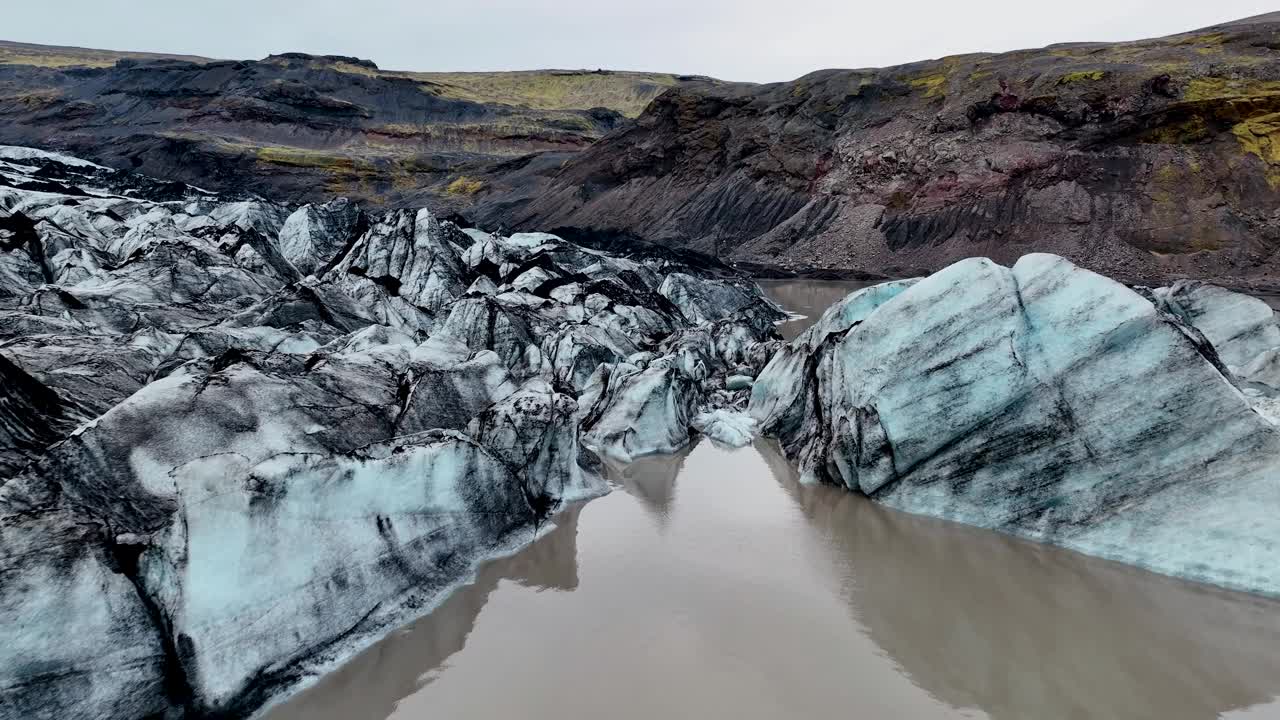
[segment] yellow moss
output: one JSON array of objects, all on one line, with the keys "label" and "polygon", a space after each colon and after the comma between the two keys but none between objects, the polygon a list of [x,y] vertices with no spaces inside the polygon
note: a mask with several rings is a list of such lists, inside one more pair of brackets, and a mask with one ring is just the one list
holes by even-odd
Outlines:
[{"label": "yellow moss", "polygon": [[983,80],[992,76],[993,72],[986,70],[979,70],[972,72],[969,76],[969,80],[975,82]]},{"label": "yellow moss", "polygon": [[23,106],[26,110],[34,110],[56,103],[62,94],[57,91],[48,89],[42,89],[15,95],[8,95],[0,96],[0,102],[13,103]]},{"label": "yellow moss", "polygon": [[114,66],[115,59],[87,58],[47,54],[6,53],[0,56],[0,64],[25,65],[50,68],[87,67],[100,68]]},{"label": "yellow moss", "polygon": [[256,155],[258,161],[271,164],[310,168],[317,168],[333,171],[352,170],[356,169],[356,162],[352,157],[305,149],[282,147],[264,147],[258,149]]},{"label": "yellow moss", "polygon": [[[370,129],[372,137],[368,142],[372,145],[392,148],[404,145],[398,141],[410,141],[416,146],[426,145],[437,150],[455,150],[488,154],[527,154],[530,136],[538,137],[549,146],[579,147],[597,138],[601,133],[579,116],[570,114],[560,118],[554,115],[537,118],[514,116],[486,123],[394,124],[379,125]],[[388,139],[392,142],[379,142],[379,138]]]},{"label": "yellow moss", "polygon": [[516,71],[508,72],[407,73],[400,74],[424,82],[423,91],[443,97],[480,102],[521,106],[534,110],[580,110],[602,107],[613,109],[628,117],[637,117],[653,99],[679,82],[677,76],[661,73],[566,71]]},{"label": "yellow moss", "polygon": [[85,67],[100,68],[113,66],[117,61],[125,58],[146,59],[175,59],[193,62],[207,63],[209,59],[193,56],[111,51],[64,47],[0,43],[0,64],[23,65],[51,68]]},{"label": "yellow moss", "polygon": [[1172,184],[1177,182],[1181,176],[1181,174],[1177,166],[1171,163],[1166,163],[1158,167],[1154,173],[1156,181],[1165,184]]},{"label": "yellow moss", "polygon": [[1174,39],[1171,44],[1177,46],[1197,45],[1203,47],[1218,47],[1224,44],[1226,38],[1225,34],[1220,32],[1197,35],[1190,35]]},{"label": "yellow moss", "polygon": [[1155,236],[1149,239],[1156,249],[1166,252],[1183,253],[1190,247],[1191,251],[1214,251],[1220,249],[1222,234],[1213,216],[1189,210],[1185,201],[1190,187],[1199,188],[1198,192],[1203,192],[1205,179],[1196,176],[1200,166],[1193,161],[1186,166],[1175,160],[1160,165],[1152,172],[1152,182],[1147,186],[1146,193],[1150,200]]},{"label": "yellow moss", "polygon": [[459,176],[447,186],[446,192],[451,195],[472,195],[482,190],[485,186],[484,182],[476,179],[472,179],[465,176]]},{"label": "yellow moss", "polygon": [[909,82],[914,88],[923,89],[926,97],[936,97],[944,94],[947,77],[945,73],[935,73],[910,79]]},{"label": "yellow moss", "polygon": [[414,160],[402,160],[397,163],[396,171],[392,175],[392,187],[401,191],[408,191],[416,189],[422,185],[418,177],[419,173],[430,172],[431,168]]},{"label": "yellow moss", "polygon": [[607,72],[551,70],[482,72],[410,72],[375,69],[344,61],[328,62],[327,67],[340,72],[370,77],[411,79],[419,82],[421,91],[434,96],[474,102],[511,105],[538,111],[586,110],[599,107],[609,108],[629,117],[637,117],[654,98],[681,82],[675,74],[615,71]]},{"label": "yellow moss", "polygon": [[1190,81],[1184,94],[1184,99],[1191,101],[1200,101],[1248,97],[1261,97],[1280,95],[1280,81],[1263,81],[1248,79],[1230,79],[1214,77],[1195,78]]},{"label": "yellow moss", "polygon": [[1090,71],[1080,71],[1068,73],[1060,77],[1055,84],[1059,85],[1065,85],[1075,83],[1100,81],[1106,77],[1107,72],[1102,70],[1094,70]]},{"label": "yellow moss", "polygon": [[1229,81],[1222,78],[1198,78],[1190,81],[1184,94],[1184,99],[1192,101],[1201,101],[1223,97],[1228,91]]},{"label": "yellow moss", "polygon": [[333,69],[344,73],[362,75],[368,77],[377,77],[380,75],[379,71],[365,66],[343,61],[338,61],[331,66]]},{"label": "yellow moss", "polygon": [[1272,188],[1280,188],[1280,113],[1272,113],[1243,121],[1232,127],[1232,132],[1245,152],[1256,156],[1267,164],[1266,177]]},{"label": "yellow moss", "polygon": [[1161,144],[1187,144],[1202,141],[1210,136],[1210,130],[1204,117],[1197,115],[1182,121],[1159,126],[1148,131],[1141,138],[1142,142]]}]

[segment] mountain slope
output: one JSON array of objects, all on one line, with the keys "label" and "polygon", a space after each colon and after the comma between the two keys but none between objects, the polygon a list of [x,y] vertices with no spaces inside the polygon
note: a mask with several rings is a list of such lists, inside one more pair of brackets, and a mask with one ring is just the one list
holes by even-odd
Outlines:
[{"label": "mountain slope", "polygon": [[105,50],[75,47],[43,45],[0,40],[0,65],[26,65],[55,68],[69,68],[73,67],[102,68],[113,66],[120,60],[177,60],[198,63],[212,62],[211,58],[189,55]]},{"label": "mountain slope", "polygon": [[1239,285],[1273,285],[1280,280],[1280,48],[1280,22],[1267,16],[1177,36],[1119,44],[1080,43],[1005,53],[951,57],[885,69],[820,71],[786,84],[681,86],[661,96],[634,124],[621,129],[553,171],[481,199],[473,214],[481,222],[620,233],[780,269],[828,269],[894,276],[938,268],[964,256],[985,255],[1006,263],[1029,251],[1050,251],[1118,277],[1148,281],[1189,274]]},{"label": "mountain slope", "polygon": [[321,200],[338,193],[378,204],[461,204],[484,185],[492,164],[532,153],[578,151],[637,114],[650,100],[669,88],[705,79],[650,73],[551,70],[508,73],[421,73],[384,71],[368,60],[288,53],[253,62],[0,43],[0,143],[35,145],[70,152],[116,168],[130,169],[221,190],[252,190],[282,201]]}]

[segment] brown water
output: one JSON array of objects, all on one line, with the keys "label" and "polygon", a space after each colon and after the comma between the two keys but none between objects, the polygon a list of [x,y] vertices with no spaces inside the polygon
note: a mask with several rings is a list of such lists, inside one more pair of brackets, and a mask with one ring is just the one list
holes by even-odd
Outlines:
[{"label": "brown water", "polygon": [[[704,441],[679,456],[647,459],[613,472],[614,493],[561,513],[555,529],[516,555],[485,564],[474,583],[461,589],[431,614],[382,641],[267,715],[272,720],[406,720],[519,718],[523,720],[703,718],[995,718],[1006,720],[1073,718],[1280,718],[1280,603],[1219,591],[980,530],[888,510],[837,488],[803,486],[769,442],[731,452]],[[819,308],[825,288],[795,287],[774,292],[792,309]]]},{"label": "brown water", "polygon": [[825,310],[854,290],[865,288],[880,282],[791,279],[793,280],[762,280],[756,281],[769,297],[793,314],[793,320],[782,325],[779,329],[785,339],[791,340],[813,325]]}]

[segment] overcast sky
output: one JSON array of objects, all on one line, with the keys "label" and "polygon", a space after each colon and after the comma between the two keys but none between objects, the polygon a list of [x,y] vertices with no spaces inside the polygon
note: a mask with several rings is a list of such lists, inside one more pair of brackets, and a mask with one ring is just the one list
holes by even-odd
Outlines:
[{"label": "overcast sky", "polygon": [[123,50],[143,50],[242,59],[289,51],[351,55],[372,59],[384,68],[414,70],[489,70],[549,68],[605,68],[678,72],[760,82],[792,79],[815,69],[883,66],[959,53],[1037,47],[1056,42],[1129,40],[1171,34],[1274,10],[1264,2],[1248,0],[1053,0],[882,0],[878,2],[803,0],[318,0],[309,3],[271,0],[225,0],[194,3],[177,0],[4,0],[0,39]]}]

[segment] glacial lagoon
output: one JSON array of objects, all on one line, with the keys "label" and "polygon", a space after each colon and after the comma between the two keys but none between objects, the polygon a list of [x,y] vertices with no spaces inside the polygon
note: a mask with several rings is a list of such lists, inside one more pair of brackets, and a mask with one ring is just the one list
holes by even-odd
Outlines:
[{"label": "glacial lagoon", "polygon": [[[802,485],[771,441],[732,451],[704,439],[677,456],[647,458],[609,471],[613,493],[561,511],[548,533],[515,555],[485,563],[475,578],[423,618],[392,634],[308,688],[263,714],[271,720],[354,720],[517,717],[530,719],[706,717],[1025,718],[1150,717],[1193,720],[1280,717],[1280,602],[1203,586],[983,530],[897,512],[835,487]],[[833,301],[866,283],[774,281],[761,286],[799,318],[781,328],[791,338]]]}]

